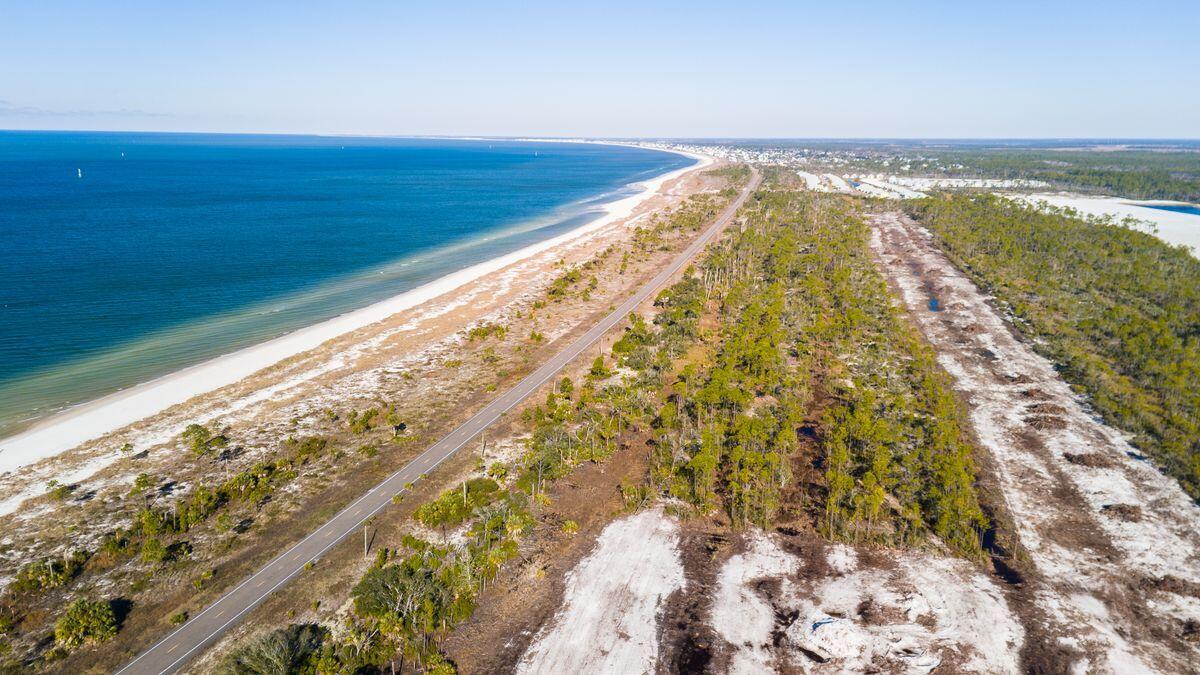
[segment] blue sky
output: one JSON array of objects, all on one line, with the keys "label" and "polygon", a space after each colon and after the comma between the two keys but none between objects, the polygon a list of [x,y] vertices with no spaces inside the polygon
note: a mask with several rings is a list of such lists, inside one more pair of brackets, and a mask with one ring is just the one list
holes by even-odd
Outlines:
[{"label": "blue sky", "polygon": [[524,2],[520,3],[294,2],[75,2],[0,0],[0,128],[97,129],[384,134],[735,137],[1200,137],[1200,3],[1195,0],[1132,2],[782,2]]}]

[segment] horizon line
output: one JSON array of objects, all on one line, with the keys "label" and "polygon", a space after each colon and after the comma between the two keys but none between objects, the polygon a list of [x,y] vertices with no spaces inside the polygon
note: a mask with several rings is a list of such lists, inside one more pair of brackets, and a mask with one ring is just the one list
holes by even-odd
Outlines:
[{"label": "horizon line", "polygon": [[159,130],[96,129],[74,128],[50,129],[0,128],[0,133],[91,133],[173,135],[273,136],[288,137],[399,139],[496,140],[550,140],[561,141],[600,140],[623,141],[881,141],[1072,141],[1178,142],[1200,143],[1200,137],[1074,136],[610,136],[588,135],[543,135],[529,134],[507,135],[469,134],[412,134],[239,131]]}]

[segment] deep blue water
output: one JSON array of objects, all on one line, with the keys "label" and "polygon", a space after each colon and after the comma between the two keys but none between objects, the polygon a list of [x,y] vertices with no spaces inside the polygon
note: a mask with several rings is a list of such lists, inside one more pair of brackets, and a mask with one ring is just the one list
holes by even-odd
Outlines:
[{"label": "deep blue water", "polygon": [[1140,204],[1145,207],[1194,215],[1200,215],[1200,206],[1192,205],[1181,205],[1179,204],[1163,205]]},{"label": "deep blue water", "polygon": [[562,143],[182,134],[0,132],[0,432],[21,421],[217,356],[380,300],[454,271],[570,229],[595,216],[600,203],[623,196],[630,184],[691,163],[678,155],[632,148]]}]

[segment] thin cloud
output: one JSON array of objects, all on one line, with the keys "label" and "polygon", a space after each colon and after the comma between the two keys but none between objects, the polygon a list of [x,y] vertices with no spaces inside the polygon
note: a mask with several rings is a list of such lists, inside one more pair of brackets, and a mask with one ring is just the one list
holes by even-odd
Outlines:
[{"label": "thin cloud", "polygon": [[65,110],[50,109],[34,106],[18,105],[6,100],[0,99],[0,117],[44,117],[48,118],[65,117],[172,117],[169,113],[154,112],[135,109],[103,110],[89,110],[85,109]]}]

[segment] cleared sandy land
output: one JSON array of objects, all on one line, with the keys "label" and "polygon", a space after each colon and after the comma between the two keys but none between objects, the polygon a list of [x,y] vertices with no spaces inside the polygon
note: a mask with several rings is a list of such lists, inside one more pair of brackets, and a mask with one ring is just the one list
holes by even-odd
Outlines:
[{"label": "cleared sandy land", "polygon": [[891,176],[886,179],[892,183],[919,190],[925,190],[942,188],[961,189],[1011,189],[1049,187],[1047,182],[1036,180],[1011,179],[966,178]]},{"label": "cleared sandy land", "polygon": [[1127,218],[1151,224],[1153,228],[1142,227],[1169,243],[1190,247],[1194,253],[1200,250],[1200,215],[1196,215],[1148,207],[1155,202],[1141,202],[1112,197],[1095,197],[1060,194],[1033,194],[1014,198],[1032,204],[1044,203],[1054,207],[1073,209],[1086,216],[1111,217],[1119,222]]},{"label": "cleared sandy land", "polygon": [[748,550],[727,560],[720,570],[712,595],[711,624],[728,645],[730,673],[793,672],[819,673],[874,672],[928,673],[940,668],[945,672],[1016,673],[1024,630],[1008,608],[1000,588],[979,569],[962,560],[909,551],[874,551],[871,564],[864,564],[857,549],[839,544],[829,546],[821,556],[802,557],[785,549],[775,536],[755,531],[748,534]]},{"label": "cleared sandy land", "polygon": [[[929,673],[934,672],[1016,673],[1024,632],[996,583],[979,568],[963,560],[912,551],[874,550],[829,544],[814,537],[786,537],[754,530],[735,536],[723,559],[712,560],[699,536],[680,541],[678,524],[658,508],[612,521],[598,539],[592,551],[568,575],[563,607],[542,630],[521,661],[521,672],[662,672],[680,668],[680,630],[705,643],[708,671],[747,674],[770,672],[836,673],[859,672]],[[686,622],[664,616],[661,604],[670,596],[674,607],[693,605],[700,610]],[[681,553],[693,561],[691,566],[679,564]],[[695,569],[696,560],[709,567],[710,573]]]},{"label": "cleared sandy land", "polygon": [[666,597],[684,587],[684,570],[678,549],[679,528],[677,523],[656,508],[614,522],[603,531],[592,552],[567,576],[564,607],[539,633],[519,664],[519,673],[582,673],[586,672],[645,673],[655,670],[659,650],[658,623]]},{"label": "cleared sandy land", "polygon": [[802,179],[805,184],[806,189],[816,191],[827,191],[819,176],[812,173],[798,170],[796,173]]},{"label": "cleared sandy land", "polygon": [[[1172,479],[1158,472],[1127,443],[1120,433],[1099,421],[1062,381],[1051,364],[1017,336],[985,296],[939,252],[929,233],[898,213],[875,216],[872,246],[915,320],[967,402],[973,431],[991,458],[1003,497],[1034,570],[1022,581],[1041,618],[1039,630],[1056,653],[1057,664],[1077,672],[1112,673],[1154,672],[1175,673],[1194,672],[1200,653],[1194,633],[1200,618],[1200,511]],[[930,298],[937,298],[943,311],[928,311]]]},{"label": "cleared sandy land", "polygon": [[823,176],[829,183],[832,187],[834,191],[851,192],[852,190],[849,184],[841,177],[834,174],[823,174]]},{"label": "cleared sandy land", "polygon": [[892,199],[915,199],[924,197],[924,194],[876,177],[863,177],[858,187],[859,190],[872,195]]}]

